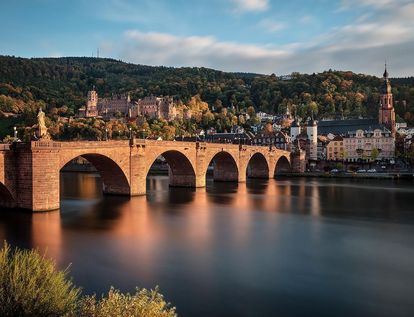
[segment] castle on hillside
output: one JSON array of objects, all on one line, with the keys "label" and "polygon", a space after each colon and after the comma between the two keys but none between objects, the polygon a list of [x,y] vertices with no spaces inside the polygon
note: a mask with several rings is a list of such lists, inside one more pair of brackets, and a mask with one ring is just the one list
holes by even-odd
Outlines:
[{"label": "castle on hillside", "polygon": [[98,101],[98,112],[105,117],[113,117],[120,114],[124,116],[128,115],[129,109],[133,107],[133,103],[131,101],[129,94],[114,94],[109,98],[103,98]]},{"label": "castle on hillside", "polygon": [[130,117],[136,117],[141,115],[146,116],[150,118],[158,118],[163,119],[169,121],[174,119],[177,115],[177,111],[175,106],[173,102],[173,97],[159,97],[151,96],[149,97],[144,97],[143,99],[139,99],[134,105],[131,110]]},{"label": "castle on hillside", "polygon": [[81,117],[87,118],[98,117],[110,118],[118,116],[133,118],[140,116],[145,116],[150,118],[163,119],[170,121],[174,119],[177,115],[177,111],[173,101],[172,97],[155,97],[153,96],[140,99],[136,102],[132,102],[129,94],[114,94],[108,98],[101,98],[100,100],[94,87],[87,95],[87,103],[85,107],[80,107],[78,115]]}]

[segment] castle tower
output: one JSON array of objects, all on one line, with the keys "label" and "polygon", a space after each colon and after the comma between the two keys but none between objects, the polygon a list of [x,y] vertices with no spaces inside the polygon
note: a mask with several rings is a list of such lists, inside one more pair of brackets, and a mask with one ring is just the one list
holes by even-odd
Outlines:
[{"label": "castle tower", "polygon": [[93,90],[89,91],[88,90],[87,100],[87,104],[86,108],[85,117],[94,117],[98,116],[98,111],[97,107],[98,99],[98,95],[93,86]]},{"label": "castle tower", "polygon": [[296,138],[301,132],[301,128],[296,119],[291,125],[290,132],[291,139],[292,141],[296,140]]},{"label": "castle tower", "polygon": [[379,123],[384,125],[391,131],[394,136],[395,134],[395,128],[396,130],[395,121],[395,113],[393,105],[393,99],[390,82],[388,78],[388,74],[386,64],[385,65],[385,70],[383,76],[383,83],[380,89],[380,93],[381,93],[380,97],[379,118]]},{"label": "castle tower", "polygon": [[313,119],[308,121],[306,131],[307,129],[307,134],[309,142],[309,159],[313,160],[317,160],[317,122]]}]

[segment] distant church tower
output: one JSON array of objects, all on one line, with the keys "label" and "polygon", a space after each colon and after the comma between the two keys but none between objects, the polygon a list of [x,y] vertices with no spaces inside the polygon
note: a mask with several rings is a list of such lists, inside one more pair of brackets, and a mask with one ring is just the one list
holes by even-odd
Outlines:
[{"label": "distant church tower", "polygon": [[391,131],[394,136],[396,127],[395,122],[395,113],[393,105],[393,98],[391,90],[391,86],[390,82],[388,78],[388,74],[386,64],[385,65],[385,70],[383,76],[383,83],[380,89],[380,94],[381,92],[380,98],[379,119],[379,123],[384,125]]}]

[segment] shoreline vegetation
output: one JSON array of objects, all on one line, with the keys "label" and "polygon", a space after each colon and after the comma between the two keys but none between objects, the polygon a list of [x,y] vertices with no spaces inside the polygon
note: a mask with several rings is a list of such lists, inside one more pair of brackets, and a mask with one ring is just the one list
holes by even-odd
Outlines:
[{"label": "shoreline vegetation", "polygon": [[0,251],[0,316],[6,317],[11,316],[28,316],[103,317],[128,316],[135,317],[177,317],[176,310],[170,303],[165,301],[163,295],[159,293],[159,287],[151,290],[137,288],[135,294],[123,293],[112,287],[107,294],[100,297],[93,295],[82,295],[81,289],[73,284],[70,278],[68,269],[61,271],[57,269],[54,261],[45,257],[36,250],[24,250],[13,248],[5,242]]}]

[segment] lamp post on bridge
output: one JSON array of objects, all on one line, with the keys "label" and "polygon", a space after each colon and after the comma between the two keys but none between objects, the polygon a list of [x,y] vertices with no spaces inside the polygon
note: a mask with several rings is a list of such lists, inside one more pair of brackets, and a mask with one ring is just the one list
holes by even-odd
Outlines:
[{"label": "lamp post on bridge", "polygon": [[16,126],[13,127],[14,133],[14,141],[17,141],[18,137],[17,128]]}]

